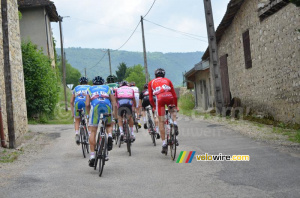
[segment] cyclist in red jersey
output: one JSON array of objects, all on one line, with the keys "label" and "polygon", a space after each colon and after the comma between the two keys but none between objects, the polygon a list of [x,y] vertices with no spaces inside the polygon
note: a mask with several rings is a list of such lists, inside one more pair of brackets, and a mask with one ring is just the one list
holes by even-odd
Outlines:
[{"label": "cyclist in red jersey", "polygon": [[[177,135],[179,134],[178,129],[176,118],[177,110],[178,112],[177,101],[177,96],[174,89],[172,82],[167,78],[165,78],[165,70],[161,68],[159,68],[155,70],[155,76],[156,78],[152,80],[148,83],[149,99],[151,104],[156,110],[158,114],[159,122],[159,129],[161,134],[161,138],[163,142],[162,147],[162,152],[163,154],[167,152],[167,143],[165,140],[165,130],[164,126],[165,112],[165,106],[172,106],[169,108],[174,124],[173,122],[176,136]],[[156,97],[156,105],[153,100],[153,95],[157,96]]]}]

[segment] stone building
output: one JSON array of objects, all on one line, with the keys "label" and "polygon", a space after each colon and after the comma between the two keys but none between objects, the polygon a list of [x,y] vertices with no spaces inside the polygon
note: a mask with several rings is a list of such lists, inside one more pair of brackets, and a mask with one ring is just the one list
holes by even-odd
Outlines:
[{"label": "stone building", "polygon": [[196,64],[192,69],[185,73],[185,77],[188,89],[195,89],[195,108],[202,111],[206,111],[213,107],[213,96],[212,91],[210,74],[209,67],[209,61],[200,61],[202,62]]},{"label": "stone building", "polygon": [[[21,43],[19,26],[19,22],[18,7],[17,0],[1,0],[1,8],[0,21],[1,25],[0,32],[0,96],[2,112],[4,133],[6,134],[6,140],[13,138],[16,139],[22,135],[23,133],[27,132],[27,115],[23,71],[21,47]],[[14,136],[8,136],[8,134],[14,134]],[[10,133],[7,132],[10,130]]]},{"label": "stone building", "polygon": [[[271,115],[277,120],[294,123],[300,123],[300,32],[296,29],[300,29],[300,8],[286,0],[231,0],[228,5],[226,13],[216,31],[220,64],[222,82],[222,86],[231,93],[232,97],[236,97],[240,98],[243,106],[249,107],[257,113],[264,115]],[[202,58],[203,61],[209,59],[209,51],[208,48]]]},{"label": "stone building", "polygon": [[59,17],[54,3],[49,0],[18,0],[19,9],[22,14],[22,18],[20,21],[20,28],[22,41],[26,41],[29,40],[35,44],[42,49],[44,54],[48,56],[52,61],[52,66],[55,67],[55,55],[53,41],[53,36],[51,26],[51,22],[59,22]]}]

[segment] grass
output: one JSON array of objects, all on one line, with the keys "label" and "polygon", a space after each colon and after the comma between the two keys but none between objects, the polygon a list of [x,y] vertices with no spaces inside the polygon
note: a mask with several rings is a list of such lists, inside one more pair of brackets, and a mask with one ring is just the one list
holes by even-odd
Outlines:
[{"label": "grass", "polygon": [[11,163],[15,161],[17,159],[18,159],[19,156],[24,153],[23,149],[21,148],[18,152],[18,150],[13,151],[9,151],[6,149],[3,150],[0,154],[0,163]]}]

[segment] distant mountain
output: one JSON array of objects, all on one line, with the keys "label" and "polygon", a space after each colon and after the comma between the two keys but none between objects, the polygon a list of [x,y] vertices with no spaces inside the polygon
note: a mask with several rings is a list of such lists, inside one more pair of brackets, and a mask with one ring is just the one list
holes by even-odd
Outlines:
[{"label": "distant mountain", "polygon": [[[183,80],[182,73],[191,69],[196,63],[200,62],[203,52],[172,53],[151,52],[147,52],[148,69],[151,78],[154,78],[154,69],[161,67],[166,70],[166,77],[172,80],[175,86],[181,85]],[[98,75],[102,76],[106,78],[109,74],[109,64],[107,54],[101,62],[100,60],[104,54],[104,49],[76,48],[65,48],[66,58],[71,65],[76,68],[84,75],[84,68],[87,68],[87,75],[90,80],[95,76]],[[124,62],[128,67],[133,66],[139,64],[144,65],[143,52],[118,51],[111,51],[112,72],[114,75],[119,63]],[[57,52],[60,52],[60,49],[57,49]]]}]

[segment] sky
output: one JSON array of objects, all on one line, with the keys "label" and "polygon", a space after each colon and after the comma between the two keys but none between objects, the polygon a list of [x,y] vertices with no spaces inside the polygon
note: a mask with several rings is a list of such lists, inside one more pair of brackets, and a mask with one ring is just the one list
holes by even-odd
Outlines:
[{"label": "sky", "polygon": [[[135,32],[129,40],[128,39],[138,24],[142,16],[146,16],[144,21],[144,25],[146,48],[147,52],[186,52],[205,51],[208,45],[203,0],[156,0],[154,4],[154,0],[52,0],[55,4],[59,15],[64,17],[63,21],[64,47],[98,48],[115,50],[120,48],[120,50],[142,52],[143,50],[141,25],[139,25]],[[226,11],[229,0],[211,0],[213,10],[215,29],[219,25]],[[54,36],[57,42],[57,47],[60,47],[59,32],[59,24],[55,22],[51,24]],[[147,15],[146,14],[152,5],[154,6]],[[166,29],[167,27],[174,30]],[[124,47],[123,45],[128,40]]]}]

